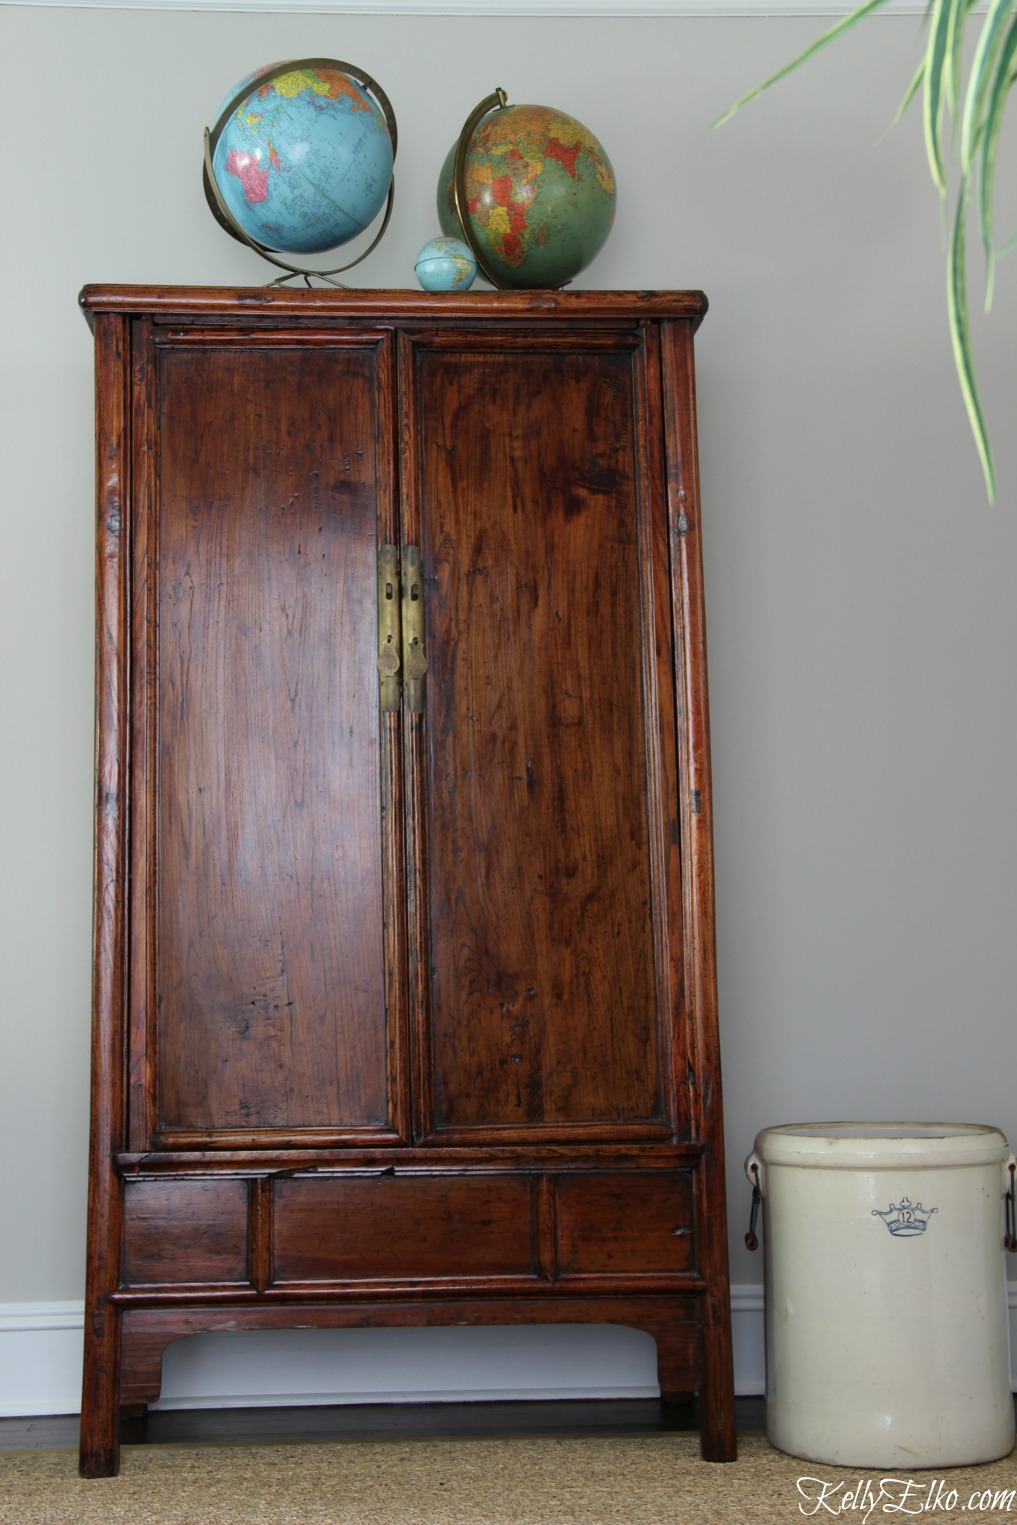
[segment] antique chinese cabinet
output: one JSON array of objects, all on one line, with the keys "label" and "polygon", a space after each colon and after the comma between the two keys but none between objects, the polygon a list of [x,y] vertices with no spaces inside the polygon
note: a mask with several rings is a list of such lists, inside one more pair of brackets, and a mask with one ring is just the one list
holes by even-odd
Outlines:
[{"label": "antique chinese cabinet", "polygon": [[420,293],[90,287],[81,295],[97,351],[97,794],[93,1071],[82,1472],[95,1477],[117,1470],[119,1407],[157,1399],[164,1346],[190,1332],[382,1325],[619,1323],[653,1334],[663,1395],[699,1393],[704,1455],[729,1460],[734,1441],[714,952],[710,785],[692,338],[706,305],[701,293]]}]

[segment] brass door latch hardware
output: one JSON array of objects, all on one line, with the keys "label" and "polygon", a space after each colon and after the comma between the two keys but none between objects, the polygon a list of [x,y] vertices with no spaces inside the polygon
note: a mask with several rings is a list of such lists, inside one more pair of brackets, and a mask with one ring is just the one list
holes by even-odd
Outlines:
[{"label": "brass door latch hardware", "polygon": [[403,546],[401,559],[397,545],[385,543],[378,552],[378,648],[377,665],[379,673],[380,703],[382,713],[399,710],[404,691],[407,712],[422,713],[424,709],[424,679],[427,669],[424,641],[423,585],[420,549],[414,545]]},{"label": "brass door latch hardware", "polygon": [[406,679],[405,688],[406,708],[411,713],[422,713],[424,709],[424,680],[428,665],[424,648],[423,582],[420,549],[412,545],[404,545],[402,553],[402,621],[403,647]]},{"label": "brass door latch hardware", "polygon": [[384,544],[378,552],[378,653],[377,664],[380,676],[380,704],[382,712],[393,712],[400,707],[401,632],[400,605],[398,594],[398,547],[393,544]]}]

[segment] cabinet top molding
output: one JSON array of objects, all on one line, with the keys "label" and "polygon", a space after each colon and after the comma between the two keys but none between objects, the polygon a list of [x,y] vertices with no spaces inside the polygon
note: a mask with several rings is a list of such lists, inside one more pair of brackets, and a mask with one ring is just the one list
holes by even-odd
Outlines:
[{"label": "cabinet top molding", "polygon": [[709,307],[703,291],[652,291],[541,290],[439,294],[408,290],[353,290],[264,287],[247,288],[121,285],[86,285],[78,298],[90,325],[97,313],[144,314],[158,319],[274,315],[287,318],[370,319],[381,321],[435,320],[439,316],[459,321],[560,317],[564,319],[691,319],[697,326]]}]

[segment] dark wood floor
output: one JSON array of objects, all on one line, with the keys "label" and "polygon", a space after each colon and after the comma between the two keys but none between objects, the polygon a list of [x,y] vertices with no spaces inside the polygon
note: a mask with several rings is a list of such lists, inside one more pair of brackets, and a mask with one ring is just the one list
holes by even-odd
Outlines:
[{"label": "dark wood floor", "polygon": [[[125,1444],[229,1444],[393,1438],[535,1436],[632,1436],[698,1429],[695,1405],[667,1405],[651,1400],[436,1403],[158,1411],[150,1411],[142,1417],[125,1417],[122,1438]],[[0,1419],[0,1450],[77,1448],[78,1415]],[[764,1428],[764,1406],[761,1397],[736,1400],[738,1432],[744,1433]]]}]

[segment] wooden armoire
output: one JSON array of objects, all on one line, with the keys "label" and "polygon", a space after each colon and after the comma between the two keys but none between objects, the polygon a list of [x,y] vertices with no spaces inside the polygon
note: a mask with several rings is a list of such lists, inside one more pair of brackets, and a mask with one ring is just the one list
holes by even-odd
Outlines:
[{"label": "wooden armoire", "polygon": [[663,1396],[699,1394],[703,1455],[733,1458],[734,1433],[715,974],[709,757],[692,338],[707,304],[699,292],[462,294],[92,286],[81,297],[95,340],[97,404],[97,747],[93,1092],[81,1468],[86,1476],[116,1472],[120,1408],[156,1400],[165,1345],[192,1332],[385,1325],[617,1323],[654,1335]]}]

